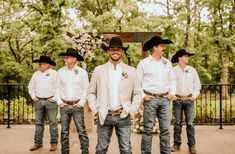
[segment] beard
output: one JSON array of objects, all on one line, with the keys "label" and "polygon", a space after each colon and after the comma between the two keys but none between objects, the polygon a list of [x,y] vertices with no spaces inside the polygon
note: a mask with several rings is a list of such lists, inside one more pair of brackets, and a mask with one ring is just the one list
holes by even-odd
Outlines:
[{"label": "beard", "polygon": [[110,57],[111,60],[115,62],[119,61],[121,58],[122,57],[116,58]]},{"label": "beard", "polygon": [[121,58],[121,53],[120,55],[118,54],[114,54],[109,56],[112,61],[116,62],[120,60]]}]

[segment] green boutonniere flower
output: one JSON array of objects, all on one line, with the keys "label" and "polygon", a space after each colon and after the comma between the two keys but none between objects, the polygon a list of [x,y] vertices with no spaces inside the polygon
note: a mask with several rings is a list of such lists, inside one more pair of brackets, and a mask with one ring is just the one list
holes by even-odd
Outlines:
[{"label": "green boutonniere flower", "polygon": [[167,61],[163,59],[162,61],[164,65],[166,65]]},{"label": "green boutonniere flower", "polygon": [[122,72],[122,79],[125,78],[129,77],[128,76],[128,74],[126,72]]},{"label": "green boutonniere flower", "polygon": [[74,71],[76,75],[78,74],[78,70],[76,68]]}]

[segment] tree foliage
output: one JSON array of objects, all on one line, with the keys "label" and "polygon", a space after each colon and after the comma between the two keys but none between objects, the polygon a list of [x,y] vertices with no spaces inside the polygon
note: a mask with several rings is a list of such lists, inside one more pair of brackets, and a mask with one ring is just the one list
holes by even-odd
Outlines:
[{"label": "tree foliage", "polygon": [[[181,1],[171,0],[162,1],[154,0],[82,0],[78,1],[72,0],[67,1],[63,0],[0,0],[0,72],[0,82],[28,82],[32,73],[37,67],[31,61],[43,54],[52,56],[57,63],[56,69],[60,68],[63,64],[61,58],[58,57],[58,53],[65,50],[71,45],[64,39],[67,31],[77,31],[81,28],[77,27],[78,24],[88,31],[95,29],[99,32],[162,32],[163,37],[173,40],[174,44],[167,47],[165,56],[170,59],[175,52],[181,48],[185,48],[189,51],[196,54],[190,59],[190,64],[196,68],[203,83],[235,83],[235,70],[234,66],[235,52],[234,46],[235,46],[234,24],[235,16],[235,4],[234,0],[216,0],[212,1],[200,0],[185,0]],[[140,59],[141,51],[141,44],[137,44],[133,43],[128,50],[128,55],[122,59],[126,62],[129,58],[131,66],[136,66]],[[96,57],[87,63],[90,74],[95,66],[104,63],[107,59],[106,53],[101,49],[94,49],[94,53]],[[152,7],[143,10],[141,6],[147,6],[147,5],[157,8],[162,8],[151,12]],[[75,12],[71,14],[71,9]]]}]

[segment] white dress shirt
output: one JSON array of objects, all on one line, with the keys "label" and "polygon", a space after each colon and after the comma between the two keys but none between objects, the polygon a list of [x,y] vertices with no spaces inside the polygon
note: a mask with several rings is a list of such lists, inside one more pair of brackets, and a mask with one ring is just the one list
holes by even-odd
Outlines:
[{"label": "white dress shirt", "polygon": [[186,96],[190,94],[192,94],[192,97],[196,99],[198,96],[200,92],[201,87],[201,83],[197,72],[193,67],[186,65],[184,69],[183,69],[178,65],[176,65],[173,69],[174,72],[176,76],[177,84],[177,91],[176,93],[177,95]]},{"label": "white dress shirt", "polygon": [[116,69],[115,69],[113,64],[110,62],[108,62],[108,66],[109,80],[110,84],[109,91],[110,102],[109,103],[109,109],[115,111],[113,110],[117,110],[121,108],[122,106],[120,101],[119,92],[120,84],[122,77],[122,72],[121,63],[120,63],[116,65]]},{"label": "white dress shirt", "polygon": [[[150,56],[140,61],[137,67],[137,71],[139,79],[141,82],[142,86],[142,90],[144,90],[155,94],[159,94],[169,92],[169,94],[171,94],[175,95],[176,91],[176,78],[174,73],[172,69],[172,63],[167,59],[163,57],[159,60],[154,59],[151,55]],[[147,95],[143,93],[143,97],[145,97]]]},{"label": "white dress shirt", "polygon": [[32,99],[35,99],[36,97],[43,98],[47,98],[55,95],[56,83],[56,76],[57,72],[54,70],[50,68],[44,72],[39,71],[39,70],[34,73],[28,85],[28,91]]},{"label": "white dress shirt", "polygon": [[57,77],[57,86],[56,99],[58,104],[60,104],[64,102],[61,100],[71,101],[75,101],[80,100],[78,104],[82,106],[86,103],[88,86],[89,86],[88,74],[87,74],[86,70],[82,69],[82,68],[75,65],[74,68],[70,69],[66,66],[58,70]]}]

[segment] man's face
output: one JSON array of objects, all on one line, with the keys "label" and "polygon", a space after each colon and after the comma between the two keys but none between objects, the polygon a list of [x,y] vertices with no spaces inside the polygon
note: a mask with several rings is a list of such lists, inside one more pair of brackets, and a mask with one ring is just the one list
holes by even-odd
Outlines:
[{"label": "man's face", "polygon": [[123,49],[121,48],[116,47],[112,47],[108,49],[108,54],[110,59],[115,62],[119,61],[121,58],[123,53]]},{"label": "man's face", "polygon": [[159,54],[160,58],[164,53],[165,49],[165,44],[160,44],[156,46],[154,46],[154,50],[158,56]]},{"label": "man's face", "polygon": [[63,60],[64,60],[66,66],[70,65],[71,64],[76,63],[77,59],[77,58],[70,56],[64,56]]},{"label": "man's face", "polygon": [[49,69],[50,68],[50,64],[42,62],[43,63],[39,63],[39,70],[43,72]]},{"label": "man's face", "polygon": [[179,62],[181,62],[185,64],[188,64],[188,59],[189,59],[188,55],[184,55],[181,57],[179,57]]}]

